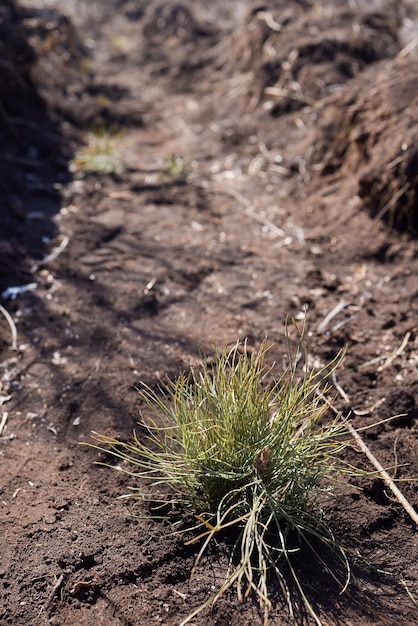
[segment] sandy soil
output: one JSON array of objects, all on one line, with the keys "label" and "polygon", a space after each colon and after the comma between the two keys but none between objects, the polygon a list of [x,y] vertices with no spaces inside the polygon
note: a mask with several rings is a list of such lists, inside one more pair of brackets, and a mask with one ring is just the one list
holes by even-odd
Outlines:
[{"label": "sandy soil", "polygon": [[[418,178],[418,12],[413,1],[325,1],[220,2],[152,0],[28,1],[0,0],[0,302],[17,325],[15,351],[7,318],[0,314],[0,623],[17,626],[177,624],[217,586],[228,558],[228,545],[220,543],[191,580],[190,575],[196,551],[160,522],[145,519],[142,504],[117,499],[130,485],[120,474],[94,465],[98,453],[82,446],[94,431],[129,438],[143,408],[136,389],[142,381],[155,388],[162,376],[176,377],[205,351],[246,338],[255,347],[267,336],[275,345],[272,355],[280,365],[286,353],[284,326],[287,315],[302,319],[307,306],[308,344],[313,364],[327,363],[346,344],[347,356],[336,377],[346,396],[337,393],[336,404],[359,428],[398,413],[403,416],[364,432],[365,441],[396,478],[418,476],[417,200]],[[418,624],[418,545],[415,525],[378,478],[363,479],[360,490],[346,489],[327,506],[326,517],[350,555],[354,581],[342,597],[327,574],[302,558],[300,566],[312,601],[325,625]],[[84,174],[71,165],[91,130],[100,128],[116,132],[112,174]],[[211,626],[262,624],[262,616],[253,597],[241,604],[231,593],[193,623]],[[271,614],[272,624],[290,623],[278,591]],[[399,484],[412,505],[418,508],[417,486],[412,481]],[[352,452],[349,461],[368,467],[361,453]],[[301,610],[297,624],[311,623]],[[32,285],[19,295],[9,288]]]}]

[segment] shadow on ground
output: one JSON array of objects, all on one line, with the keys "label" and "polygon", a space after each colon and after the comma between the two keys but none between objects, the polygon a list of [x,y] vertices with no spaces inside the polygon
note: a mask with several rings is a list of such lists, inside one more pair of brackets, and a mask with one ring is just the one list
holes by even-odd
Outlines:
[{"label": "shadow on ground", "polygon": [[[31,15],[17,7],[13,0],[6,0],[1,3],[0,44],[0,141],[2,148],[0,155],[0,201],[1,205],[0,220],[0,289],[31,281],[31,265],[45,256],[50,242],[57,232],[51,218],[61,209],[60,187],[69,181],[68,163],[71,156],[71,147],[64,142],[60,122],[39,91],[33,78],[33,74],[39,61],[39,56],[30,40],[38,29],[36,37],[40,41],[40,21],[38,25],[35,11]],[[51,27],[50,36],[55,31]]]}]

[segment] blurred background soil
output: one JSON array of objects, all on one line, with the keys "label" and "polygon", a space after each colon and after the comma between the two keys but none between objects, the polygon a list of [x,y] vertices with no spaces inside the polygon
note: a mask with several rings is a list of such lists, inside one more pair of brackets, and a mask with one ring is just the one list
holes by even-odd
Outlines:
[{"label": "blurred background soil", "polygon": [[[91,431],[127,438],[137,429],[142,405],[137,389],[143,382],[155,389],[163,376],[175,377],[213,349],[247,339],[256,348],[267,335],[279,372],[286,363],[285,319],[307,320],[307,343],[313,366],[325,364],[347,345],[347,357],[337,373],[336,405],[360,428],[396,414],[403,416],[363,432],[369,447],[396,479],[418,475],[417,421],[418,411],[418,247],[418,11],[414,1],[367,0],[289,0],[219,2],[152,0],[0,0],[0,303],[16,324],[16,346],[6,314],[0,312],[0,623],[15,626],[179,624],[219,583],[228,559],[227,546],[219,545],[191,579],[195,550],[161,523],[146,519],[142,503],[116,499],[133,483],[119,474],[93,464],[99,454],[79,444],[89,441]],[[326,572],[301,558],[300,567],[314,606],[326,625],[417,624],[418,546],[415,526],[377,477],[350,487],[324,505],[327,518],[351,558],[354,580],[343,596]],[[241,603],[231,594],[193,623],[211,626],[262,624],[262,614],[253,598]],[[289,624],[278,589],[271,615],[273,625]],[[416,483],[403,481],[399,486],[414,507],[418,508]],[[365,459],[354,449],[346,460],[367,468]],[[311,623],[301,610],[296,623]]]}]

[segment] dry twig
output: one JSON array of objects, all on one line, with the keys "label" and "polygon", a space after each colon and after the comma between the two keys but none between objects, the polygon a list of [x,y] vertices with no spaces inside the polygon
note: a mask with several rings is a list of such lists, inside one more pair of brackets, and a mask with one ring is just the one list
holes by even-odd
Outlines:
[{"label": "dry twig", "polygon": [[54,597],[57,593],[62,585],[64,580],[64,577],[62,573],[56,580],[50,593],[47,601],[43,607],[41,609],[40,613],[42,613],[42,611],[47,611],[50,607],[53,601]]}]

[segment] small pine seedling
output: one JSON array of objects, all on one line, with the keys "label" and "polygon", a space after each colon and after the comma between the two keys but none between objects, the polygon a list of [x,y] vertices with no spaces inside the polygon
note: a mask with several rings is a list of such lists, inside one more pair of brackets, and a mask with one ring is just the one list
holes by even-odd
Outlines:
[{"label": "small pine seedling", "polygon": [[339,460],[340,452],[349,442],[345,423],[337,416],[330,421],[325,418],[327,407],[324,396],[328,389],[324,380],[337,363],[314,373],[305,365],[301,373],[297,364],[303,352],[303,337],[295,357],[291,357],[289,368],[277,379],[273,379],[273,369],[265,366],[265,357],[269,348],[265,341],[257,352],[250,352],[245,344],[215,354],[215,363],[196,368],[163,386],[163,397],[146,387],[142,393],[155,418],[147,422],[148,440],[139,441],[136,434],[131,442],[123,442],[95,433],[96,448],[108,452],[128,463],[123,471],[138,479],[138,487],[131,494],[156,502],[153,493],[162,485],[169,485],[172,494],[164,501],[193,511],[196,521],[194,538],[187,543],[201,542],[193,570],[198,566],[210,543],[226,529],[235,533],[236,538],[223,585],[181,623],[185,624],[234,585],[240,599],[254,592],[259,599],[267,625],[271,606],[270,596],[274,577],[278,582],[294,620],[294,601],[289,587],[297,589],[305,606],[317,624],[321,622],[308,598],[292,562],[296,535],[300,545],[307,545],[317,559],[323,559],[316,546],[321,543],[338,555],[346,570],[345,588],[351,574],[344,552],[326,523],[320,505],[320,498],[335,485],[343,467]]},{"label": "small pine seedling", "polygon": [[80,148],[76,153],[70,164],[71,171],[81,176],[94,173],[100,175],[117,174],[121,174],[123,168],[123,164],[120,152],[117,145],[117,134],[108,130],[103,127],[99,127],[88,132],[86,145]]}]

